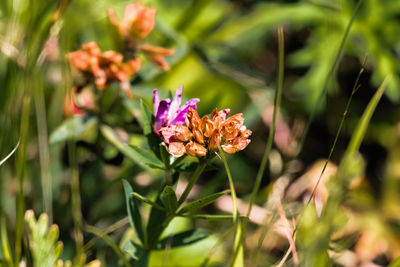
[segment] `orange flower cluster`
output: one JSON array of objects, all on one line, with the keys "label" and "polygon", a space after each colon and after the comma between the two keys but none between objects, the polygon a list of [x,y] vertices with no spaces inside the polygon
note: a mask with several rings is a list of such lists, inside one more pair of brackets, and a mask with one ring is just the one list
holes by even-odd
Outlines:
[{"label": "orange flower cluster", "polygon": [[95,42],[90,42],[82,45],[82,49],[74,52],[69,53],[69,57],[71,65],[74,68],[94,79],[94,83],[99,90],[103,90],[109,82],[115,81],[121,83],[128,82],[131,75],[137,73],[141,67],[141,63],[140,59],[133,58],[125,62],[123,60],[123,55],[114,51],[107,51],[103,53]]},{"label": "orange flower cluster", "polygon": [[148,35],[153,30],[155,22],[155,16],[156,10],[143,6],[139,3],[133,3],[126,6],[122,22],[119,22],[115,15],[114,9],[109,8],[108,13],[110,23],[117,34],[119,39],[123,42],[127,50],[131,50],[134,52],[142,52],[156,65],[165,70],[169,70],[169,67],[164,57],[173,55],[175,52],[174,50],[147,44],[137,45],[137,43]]},{"label": "orange flower cluster", "polygon": [[126,6],[124,15],[121,24],[118,20],[115,15],[114,9],[110,8],[109,7],[108,12],[109,20],[111,24],[118,32],[123,39],[127,41],[131,41],[135,42],[144,38],[154,29],[156,9],[151,9],[141,5],[140,3],[133,3]]},{"label": "orange flower cluster", "polygon": [[249,138],[252,132],[243,125],[244,120],[242,112],[227,118],[230,110],[226,109],[218,112],[216,108],[209,117],[206,115],[201,119],[196,110],[190,108],[186,118],[186,126],[182,125],[170,125],[161,129],[161,134],[163,139],[168,145],[169,153],[177,157],[187,154],[192,156],[203,157],[217,150],[220,145],[226,153],[233,154],[246,148],[250,142]]}]

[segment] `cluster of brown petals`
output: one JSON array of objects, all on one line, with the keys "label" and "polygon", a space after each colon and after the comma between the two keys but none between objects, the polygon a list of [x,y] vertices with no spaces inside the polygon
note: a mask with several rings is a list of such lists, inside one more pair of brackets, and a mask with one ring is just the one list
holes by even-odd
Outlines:
[{"label": "cluster of brown petals", "polygon": [[169,49],[162,47],[146,44],[138,45],[138,42],[150,34],[154,27],[156,10],[143,6],[139,3],[133,3],[127,5],[125,8],[125,12],[121,22],[119,22],[115,15],[114,9],[110,8],[108,11],[108,15],[111,26],[114,28],[118,35],[128,49],[136,52],[142,52],[156,65],[166,71],[170,69],[164,57],[173,55],[176,52],[172,49]]},{"label": "cluster of brown petals", "polygon": [[121,83],[129,81],[130,76],[138,72],[141,66],[141,61],[137,57],[125,62],[123,60],[123,55],[114,51],[107,51],[102,53],[96,42],[91,42],[86,44],[83,44],[81,50],[76,51],[69,53],[70,62],[72,67],[92,77],[96,86],[99,90],[103,90],[109,82],[115,81]]},{"label": "cluster of brown petals", "polygon": [[203,157],[210,153],[217,151],[220,145],[226,153],[233,154],[244,149],[250,142],[249,138],[252,132],[243,125],[244,120],[242,112],[227,118],[230,109],[225,109],[218,112],[216,108],[212,113],[210,117],[206,115],[201,119],[196,110],[189,108],[186,118],[186,126],[182,125],[171,125],[161,129],[161,134],[163,139],[168,145],[169,153],[178,157],[187,154],[192,156]]},{"label": "cluster of brown petals", "polygon": [[119,22],[115,15],[114,9],[110,8],[109,7],[108,12],[109,20],[111,24],[118,32],[125,41],[131,41],[135,42],[144,38],[153,30],[155,22],[155,18],[156,10],[143,6],[139,3],[128,4],[125,8],[125,12],[122,21],[123,22]]}]

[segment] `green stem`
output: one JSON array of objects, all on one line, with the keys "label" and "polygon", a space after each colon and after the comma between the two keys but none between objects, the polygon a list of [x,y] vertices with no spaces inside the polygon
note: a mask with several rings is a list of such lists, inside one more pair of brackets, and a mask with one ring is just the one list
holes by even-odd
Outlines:
[{"label": "green stem", "polygon": [[172,186],[172,170],[168,168],[168,169],[165,170],[165,177],[166,185]]},{"label": "green stem", "polygon": [[21,138],[21,143],[18,155],[17,162],[17,179],[18,187],[17,200],[16,229],[15,250],[15,254],[14,265],[18,266],[21,255],[22,247],[22,236],[24,229],[24,211],[25,207],[24,200],[24,193],[23,186],[25,171],[26,151],[28,134],[29,124],[29,118],[31,98],[29,82],[30,82],[30,76],[27,72],[24,78],[24,93],[22,113],[21,122],[20,134]]},{"label": "green stem", "polygon": [[[207,160],[199,160],[199,163],[189,182],[180,198],[179,198],[177,210],[179,209],[179,208],[184,202],[192,189],[194,185],[197,181],[201,174],[204,170],[207,164]],[[172,220],[172,219],[176,217],[178,215],[175,213],[171,213],[166,216],[162,223],[162,226],[157,234],[157,238],[154,239],[154,242],[151,243],[146,250],[149,255],[152,250],[153,250],[157,243],[161,235],[166,228]]]},{"label": "green stem", "polygon": [[276,122],[279,111],[281,100],[283,86],[284,66],[284,37],[283,28],[279,26],[278,31],[278,39],[279,59],[277,79],[277,91],[275,95],[273,116],[270,130],[265,150],[259,170],[256,177],[256,181],[252,191],[246,216],[249,217],[251,210],[253,205],[261,183],[264,172],[267,165],[269,154],[271,150],[276,130]]},{"label": "green stem", "polygon": [[45,213],[49,216],[49,222],[51,225],[53,220],[52,209],[52,182],[50,168],[50,157],[48,139],[47,125],[45,104],[43,88],[41,79],[38,78],[39,83],[34,91],[34,99],[36,114],[37,126],[38,134],[39,156],[41,171],[41,177],[43,200],[43,204]]},{"label": "green stem", "polygon": [[[277,84],[277,90],[275,95],[274,104],[274,108],[272,122],[265,150],[258,173],[257,172],[256,180],[250,199],[246,215],[246,218],[249,218],[256,197],[260,186],[265,169],[267,165],[269,155],[272,148],[274,138],[276,129],[276,122],[279,109],[281,101],[283,85],[284,75],[284,35],[283,28],[279,26],[278,31],[278,61]],[[235,242],[237,237],[240,241],[235,246],[233,259],[234,261],[239,253],[240,246],[243,241],[244,234],[247,226],[248,220],[243,220],[241,227],[241,231],[239,237],[235,236]]]},{"label": "green stem", "polygon": [[205,169],[207,162],[206,160],[202,160],[204,161],[199,161],[199,163],[188,184],[183,193],[179,199],[178,204],[181,205],[186,199],[192,189],[194,185],[197,181],[204,169]]},{"label": "green stem", "polygon": [[76,159],[76,146],[74,141],[69,141],[68,144],[69,157],[70,169],[70,180],[71,194],[72,210],[72,214],[74,225],[74,236],[76,248],[76,259],[79,263],[81,260],[84,252],[83,245],[82,223],[81,200],[80,193],[79,174]]},{"label": "green stem", "polygon": [[6,220],[4,215],[2,213],[0,220],[0,226],[1,240],[1,244],[3,255],[4,261],[9,265],[7,266],[13,267],[14,265],[12,260],[12,256],[9,244],[7,231],[6,224]]},{"label": "green stem", "polygon": [[85,229],[86,231],[94,234],[98,237],[103,239],[114,251],[117,255],[123,262],[125,266],[126,267],[131,267],[131,265],[127,259],[126,258],[124,254],[117,244],[114,242],[112,238],[111,238],[105,233],[101,230],[93,226],[87,225],[86,224]]},{"label": "green stem", "polygon": [[237,198],[235,189],[231,173],[223,150],[222,150],[220,146],[219,149],[220,155],[224,164],[225,169],[228,177],[230,188],[232,198],[233,212],[233,222],[235,223],[237,220],[238,215],[237,204]]}]

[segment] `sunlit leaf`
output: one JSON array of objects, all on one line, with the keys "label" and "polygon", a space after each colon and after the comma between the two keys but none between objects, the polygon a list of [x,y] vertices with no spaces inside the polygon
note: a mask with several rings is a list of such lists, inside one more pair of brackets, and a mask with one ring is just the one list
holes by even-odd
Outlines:
[{"label": "sunlit leaf", "polygon": [[174,213],[178,207],[178,203],[177,198],[175,192],[171,186],[165,186],[165,187],[161,194],[161,200],[166,210],[170,213]]},{"label": "sunlit leaf", "polygon": [[182,214],[188,212],[193,212],[216,201],[219,198],[224,195],[228,194],[230,191],[231,190],[226,190],[224,191],[206,196],[200,199],[193,201],[179,209],[177,213]]},{"label": "sunlit leaf", "polygon": [[202,229],[193,229],[180,233],[171,235],[164,238],[159,241],[156,247],[159,250],[166,249],[166,247],[174,248],[176,247],[189,245],[196,242],[200,241],[208,237],[211,234],[207,231]]},{"label": "sunlit leaf", "polygon": [[133,190],[130,184],[125,180],[123,180],[123,184],[124,188],[126,201],[127,211],[129,219],[131,225],[135,230],[139,238],[142,242],[144,245],[145,241],[145,240],[142,221],[137,200],[131,195],[133,191]]}]

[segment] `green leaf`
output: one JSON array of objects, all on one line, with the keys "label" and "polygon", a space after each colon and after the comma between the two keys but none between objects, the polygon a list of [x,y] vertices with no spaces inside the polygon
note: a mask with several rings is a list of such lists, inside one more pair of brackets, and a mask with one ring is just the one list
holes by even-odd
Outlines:
[{"label": "green leaf", "polygon": [[208,237],[211,234],[207,231],[202,229],[193,229],[180,233],[171,235],[160,240],[157,245],[156,248],[158,250],[162,250],[166,248],[167,247],[173,248],[182,246],[186,246],[202,240]]},{"label": "green leaf", "polygon": [[146,203],[160,210],[164,211],[165,209],[160,205],[159,205],[156,203],[147,198],[142,196],[139,194],[135,192],[132,192],[131,195],[137,199],[144,202],[145,203]]},{"label": "green leaf", "polygon": [[166,146],[165,146],[162,144],[160,144],[159,147],[160,151],[160,155],[161,159],[164,163],[165,167],[166,165],[168,169],[170,165],[170,159],[171,155],[167,150]]},{"label": "green leaf", "polygon": [[126,258],[125,255],[118,245],[115,243],[113,239],[104,232],[101,230],[93,226],[87,225],[86,224],[85,229],[86,231],[92,233],[98,237],[104,240],[114,251],[118,256],[124,263],[125,267],[131,267],[130,263],[129,262]]},{"label": "green leaf", "polygon": [[399,257],[393,261],[390,265],[387,266],[389,267],[400,267],[400,257]]},{"label": "green leaf", "polygon": [[143,130],[144,135],[146,135],[146,136],[152,133],[152,112],[151,112],[146,104],[144,104],[143,100],[140,101],[141,119],[141,123]]},{"label": "green leaf", "polygon": [[357,152],[362,142],[365,135],[371,118],[380,100],[382,95],[390,80],[389,78],[386,78],[376,92],[368,104],[353,134],[349,144],[346,151],[345,155],[353,154]]},{"label": "green leaf", "polygon": [[127,211],[129,219],[131,226],[135,229],[138,236],[144,245],[145,244],[145,240],[141,216],[140,214],[137,200],[131,195],[133,191],[133,190],[130,184],[125,180],[123,180],[123,184],[125,193],[127,207]]},{"label": "green leaf", "polygon": [[28,232],[30,249],[32,253],[34,265],[35,266],[51,267],[58,266],[57,263],[59,261],[62,251],[63,246],[62,242],[58,241],[59,231],[57,226],[55,225],[48,227],[48,217],[45,213],[41,215],[37,221],[35,218],[35,216],[32,210],[28,210],[25,214],[25,221],[28,226]]},{"label": "green leaf", "polygon": [[188,212],[192,212],[197,210],[212,203],[222,196],[227,194],[231,191],[230,190],[226,190],[224,191],[206,196],[200,199],[194,201],[186,205],[179,209],[177,213],[179,214],[183,214]]},{"label": "green leaf", "polygon": [[134,260],[137,260],[142,257],[145,253],[142,247],[134,242],[130,240],[124,246],[123,250],[127,252]]},{"label": "green leaf", "polygon": [[[164,227],[163,223],[166,217],[166,212],[153,207],[152,208],[150,214],[149,219],[146,230],[147,232],[148,242],[149,246],[156,243],[159,236],[162,232],[163,231],[165,226]],[[163,204],[160,198],[161,193],[160,195],[159,193],[157,199],[155,203],[161,206]]]},{"label": "green leaf", "polygon": [[234,256],[232,260],[232,265],[230,266],[237,267],[244,267],[244,261],[243,242],[243,225],[241,221],[238,221],[236,225],[236,231],[234,245]]},{"label": "green leaf", "polygon": [[93,117],[83,116],[75,116],[75,117],[67,119],[51,134],[49,141],[51,144],[63,141],[81,137],[86,133],[95,128],[98,122],[97,118]]},{"label": "green leaf", "polygon": [[176,195],[174,189],[170,186],[165,186],[165,187],[161,195],[161,200],[167,212],[172,213],[174,213],[178,207],[178,203]]},{"label": "green leaf", "polygon": [[130,146],[122,142],[115,133],[111,127],[105,125],[101,125],[100,130],[104,137],[112,144],[117,148],[126,156],[141,166],[145,169],[148,169],[148,166],[155,168],[163,168],[162,162],[157,159],[154,155],[149,152],[134,146]]},{"label": "green leaf", "polygon": [[128,146],[133,149],[136,153],[138,158],[144,163],[151,167],[155,168],[164,169],[164,163],[157,158],[151,151],[143,149],[133,145]]}]

